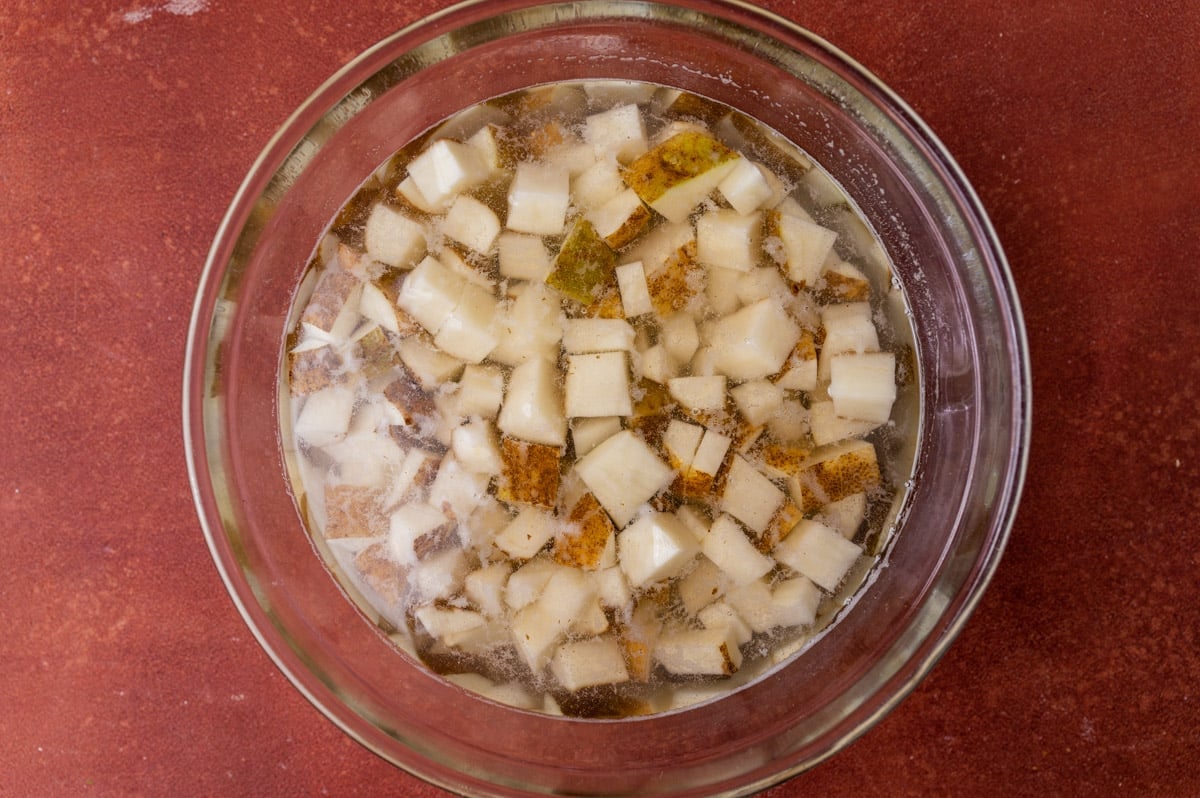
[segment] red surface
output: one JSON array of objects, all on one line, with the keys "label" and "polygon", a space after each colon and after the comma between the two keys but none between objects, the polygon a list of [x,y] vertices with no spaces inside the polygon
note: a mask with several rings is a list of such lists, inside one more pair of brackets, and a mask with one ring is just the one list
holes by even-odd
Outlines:
[{"label": "red surface", "polygon": [[[180,433],[180,377],[190,304],[208,246],[239,182],[274,129],[327,75],[385,33],[443,4],[431,0],[325,3],[279,0],[98,3],[10,0],[0,7],[0,333],[0,528],[6,560],[1,586],[0,795],[441,795],[349,741],[288,684],[245,629],[211,562],[191,501]],[[814,29],[874,71],[910,102],[951,149],[981,196],[1007,250],[1024,305],[1033,361],[1035,425],[1025,500],[1006,555],[972,622],[930,676],[897,710],[845,752],[769,795],[1088,794],[1199,794],[1200,711],[1200,486],[1200,60],[1200,5],[1185,2],[909,3],[775,0],[766,5]]]}]

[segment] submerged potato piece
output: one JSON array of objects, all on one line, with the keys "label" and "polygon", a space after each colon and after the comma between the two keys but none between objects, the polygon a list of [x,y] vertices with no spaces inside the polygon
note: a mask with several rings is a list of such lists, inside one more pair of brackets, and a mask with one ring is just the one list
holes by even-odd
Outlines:
[{"label": "submerged potato piece", "polygon": [[558,648],[550,664],[550,670],[560,685],[568,690],[574,691],[599,685],[623,683],[629,681],[629,674],[620,645],[616,638],[604,636],[566,643]]},{"label": "submerged potato piece", "polygon": [[373,208],[364,226],[364,240],[367,256],[376,261],[398,268],[408,268],[415,264],[425,250],[426,238],[424,226],[397,209],[379,202]]},{"label": "submerged potato piece", "polygon": [[685,131],[666,140],[632,162],[624,172],[625,181],[645,203],[672,222],[680,222],[687,218],[688,214],[714,190],[739,160],[740,156],[710,135],[695,131]]},{"label": "submerged potato piece", "polygon": [[354,558],[355,569],[364,584],[372,590],[387,604],[393,607],[398,606],[404,597],[407,587],[407,570],[393,559],[388,542],[381,542],[367,546],[357,553]]},{"label": "submerged potato piece", "polygon": [[304,396],[328,387],[344,380],[343,369],[344,364],[341,356],[330,346],[325,345],[314,349],[295,350],[290,355],[289,384],[294,396]]},{"label": "submerged potato piece", "polygon": [[779,242],[779,248],[771,254],[790,279],[798,285],[811,287],[815,286],[822,275],[823,267],[837,239],[837,233],[811,221],[777,210],[767,214],[767,233]]},{"label": "submerged potato piece", "polygon": [[557,524],[555,517],[550,513],[531,504],[522,508],[518,514],[494,536],[493,543],[504,553],[517,560],[531,559],[548,543],[555,533]]},{"label": "submerged potato piece", "polygon": [[712,628],[679,630],[666,633],[659,638],[654,648],[654,657],[668,672],[678,675],[703,675],[714,676],[731,675],[741,666],[742,656],[737,640],[736,632],[728,626],[719,626]]},{"label": "submerged potato piece", "polygon": [[665,317],[677,311],[688,309],[692,304],[694,299],[704,293],[707,271],[696,262],[696,245],[693,241],[683,245],[668,256],[663,266],[648,277],[648,288],[654,309],[659,315]]},{"label": "submerged potato piece", "polygon": [[538,357],[521,363],[510,374],[507,387],[497,420],[497,426],[505,435],[536,443],[556,447],[565,444],[567,424],[560,387],[558,383],[556,366],[548,360]]},{"label": "submerged potato piece", "polygon": [[678,575],[699,551],[695,539],[679,519],[671,513],[653,512],[643,516],[621,532],[617,539],[618,561],[632,587],[639,588]]},{"label": "submerged potato piece", "polygon": [[811,454],[803,464],[801,470],[789,482],[789,489],[794,500],[806,511],[860,492],[869,491],[881,483],[881,474],[874,445],[870,441],[858,440],[848,440],[836,444],[820,447]]},{"label": "submerged potato piece", "polygon": [[605,552],[612,540],[615,530],[612,522],[592,493],[584,493],[571,509],[567,519],[567,526],[559,529],[554,539],[553,556],[558,563],[591,571],[597,570],[604,566]]},{"label": "submerged potato piece", "polygon": [[502,469],[496,492],[497,497],[506,502],[533,505],[552,509],[556,504],[559,486],[561,449],[559,447],[520,440],[504,435],[501,439],[501,453]]},{"label": "submerged potato piece", "polygon": [[720,510],[731,515],[740,521],[757,536],[761,536],[767,528],[772,518],[785,500],[785,493],[743,457],[735,453],[725,476],[720,502]]},{"label": "submerged potato piece", "polygon": [[507,198],[508,205],[507,224],[509,229],[517,232],[541,235],[558,235],[562,232],[570,199],[570,177],[566,169],[554,165],[527,163],[521,163],[517,167]]},{"label": "submerged potato piece", "polygon": [[758,579],[770,571],[773,566],[772,560],[760,552],[751,541],[742,528],[731,516],[722,513],[713,523],[701,544],[703,553],[719,567],[733,585],[741,585]]},{"label": "submerged potato piece", "polygon": [[801,338],[801,328],[790,318],[778,297],[768,297],[721,318],[713,327],[712,346],[716,369],[735,380],[750,380],[768,377],[779,371]]},{"label": "submerged potato piece", "polygon": [[632,519],[641,505],[670,484],[674,473],[638,436],[628,430],[622,430],[598,445],[576,464],[575,470],[618,526],[623,528]]},{"label": "submerged potato piece", "polygon": [[836,414],[844,418],[882,424],[887,422],[891,415],[891,409],[897,395],[895,354],[879,353],[850,353],[833,356],[830,361],[830,381],[828,392]]},{"label": "submerged potato piece", "polygon": [[603,239],[589,220],[581,217],[577,219],[554,258],[552,270],[546,278],[546,283],[570,298],[586,306],[596,302],[608,291],[616,288],[615,269],[616,253]]},{"label": "submerged potato piece", "polygon": [[827,591],[833,592],[862,552],[861,548],[844,537],[837,531],[817,521],[806,519],[799,522],[793,532],[776,546],[773,552],[775,559],[808,579]]},{"label": "submerged potato piece", "polygon": [[324,272],[318,280],[301,316],[301,322],[308,328],[317,330],[334,338],[341,338],[353,331],[348,320],[355,311],[355,301],[362,284],[356,276],[346,271],[335,269],[331,269]]},{"label": "submerged potato piece", "polygon": [[846,261],[839,260],[826,268],[823,274],[823,284],[817,292],[817,299],[823,303],[865,301],[869,299],[871,291],[870,280],[861,270]]},{"label": "submerged potato piece", "polygon": [[626,189],[603,204],[586,214],[586,218],[593,224],[599,236],[614,250],[622,248],[637,238],[652,219],[652,213],[632,189]]},{"label": "submerged potato piece", "polygon": [[381,511],[379,490],[374,487],[343,484],[327,484],[324,491],[326,519],[322,532],[327,539],[359,537],[380,537],[388,533],[388,517]]}]

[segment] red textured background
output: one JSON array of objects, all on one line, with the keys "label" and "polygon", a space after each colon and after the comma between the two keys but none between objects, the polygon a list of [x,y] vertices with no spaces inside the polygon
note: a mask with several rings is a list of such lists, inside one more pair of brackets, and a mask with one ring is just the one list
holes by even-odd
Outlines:
[{"label": "red textured background", "polygon": [[[442,796],[345,738],[289,685],[245,629],[212,564],[192,506],[180,432],[181,369],[191,301],[209,244],[235,189],[271,133],[326,76],[383,35],[445,4],[433,0],[316,2],[207,0],[6,1],[0,9],[0,535],[5,557],[0,583],[0,796],[232,795]],[[1032,355],[1035,427],[1025,499],[1006,555],[973,620],[933,673],[899,708],[845,752],[767,795],[796,796],[1200,794],[1200,522],[1200,50],[1200,3],[1075,0],[1039,3],[834,0],[814,4],[773,0],[764,4],[833,41],[904,96],[947,144],[980,194],[1006,248],[1025,310]]]}]

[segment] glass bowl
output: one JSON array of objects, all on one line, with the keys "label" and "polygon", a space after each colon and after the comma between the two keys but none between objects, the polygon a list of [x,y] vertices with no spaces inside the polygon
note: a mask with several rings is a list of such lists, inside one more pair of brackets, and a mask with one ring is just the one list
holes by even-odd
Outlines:
[{"label": "glass bowl", "polygon": [[[1026,464],[1031,406],[1027,348],[1017,299],[1002,250],[976,196],[944,147],[900,99],[846,55],[792,23],[745,4],[710,0],[532,3],[525,0],[490,0],[458,5],[388,37],[340,70],[294,113],[255,162],[219,230],[201,279],[189,333],[183,400],[184,432],[195,503],[213,556],[233,600],[265,650],[299,690],[331,720],[376,754],[430,782],[467,795],[743,795],[759,790],[823,761],[860,736],[914,688],[964,625],[997,565],[1013,522]],[[882,242],[894,279],[905,290],[918,368],[919,439],[897,533],[854,607],[799,656],[722,699],[674,712],[622,720],[579,720],[531,713],[487,701],[432,674],[393,646],[342,591],[305,531],[289,484],[280,429],[280,364],[292,300],[315,245],[336,210],[393,152],[456,110],[508,92],[549,81],[603,78],[650,81],[719,100],[770,125],[809,152],[854,200]]]}]

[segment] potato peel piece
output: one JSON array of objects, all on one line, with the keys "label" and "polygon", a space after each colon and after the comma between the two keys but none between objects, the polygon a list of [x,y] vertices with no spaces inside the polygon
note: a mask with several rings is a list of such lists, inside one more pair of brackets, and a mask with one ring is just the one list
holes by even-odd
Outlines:
[{"label": "potato peel piece", "polygon": [[502,471],[497,487],[497,497],[506,502],[528,504],[552,510],[556,506],[560,477],[561,448],[542,444],[537,444],[505,436],[501,440]]}]

